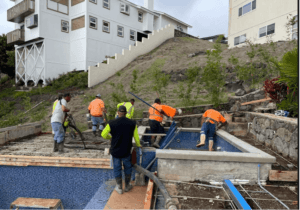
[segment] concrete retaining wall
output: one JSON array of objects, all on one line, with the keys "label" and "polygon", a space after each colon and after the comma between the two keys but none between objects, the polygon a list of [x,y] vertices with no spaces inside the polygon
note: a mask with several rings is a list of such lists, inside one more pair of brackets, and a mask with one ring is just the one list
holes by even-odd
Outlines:
[{"label": "concrete retaining wall", "polygon": [[0,145],[2,145],[6,143],[7,142],[20,139],[23,138],[34,135],[37,135],[41,133],[42,131],[41,123],[39,123],[39,124],[31,126],[25,125],[14,127],[9,130],[3,131],[5,132],[0,133]]},{"label": "concrete retaining wall", "polygon": [[297,119],[275,116],[274,114],[270,114],[254,113],[250,112],[245,114],[246,120],[252,124],[250,128],[250,133],[254,135],[255,139],[266,146],[271,148],[281,154],[285,157],[288,157],[296,161],[298,160],[298,126]]},{"label": "concrete retaining wall", "polygon": [[152,34],[148,34],[148,38],[143,38],[141,42],[136,42],[136,46],[129,46],[129,50],[123,50],[121,55],[119,54],[115,54],[115,59],[107,58],[107,64],[99,63],[97,67],[89,66],[88,71],[88,87],[94,86],[106,80],[110,77],[117,73],[117,72],[125,67],[137,57],[141,55],[145,54],[149,52],[157,47],[167,40],[174,37],[174,30],[175,30],[174,26],[170,24],[164,28],[153,32]]}]

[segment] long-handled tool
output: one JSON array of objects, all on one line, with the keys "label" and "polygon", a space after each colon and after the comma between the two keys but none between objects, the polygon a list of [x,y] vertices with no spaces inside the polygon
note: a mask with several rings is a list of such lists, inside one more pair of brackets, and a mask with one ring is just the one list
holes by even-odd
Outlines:
[{"label": "long-handled tool", "polygon": [[[145,183],[145,178],[144,174],[139,172],[140,173],[136,173],[135,176],[135,185],[138,186],[143,186],[147,185]],[[141,168],[142,166],[142,148],[138,148],[139,149],[140,163]]]},{"label": "long-handled tool", "polygon": [[[166,145],[163,149],[167,148],[170,144],[178,135],[182,129],[183,128],[178,128],[177,132],[176,130],[173,137],[172,138]],[[149,164],[145,169],[148,170],[152,164],[156,161],[157,157],[155,157]]]},{"label": "long-handled tool", "polygon": [[132,95],[143,102],[144,103],[149,106],[153,108],[154,109],[167,117],[170,117],[164,113],[162,113],[162,112],[158,110],[154,107],[145,101],[134,94],[129,91],[128,93]]}]

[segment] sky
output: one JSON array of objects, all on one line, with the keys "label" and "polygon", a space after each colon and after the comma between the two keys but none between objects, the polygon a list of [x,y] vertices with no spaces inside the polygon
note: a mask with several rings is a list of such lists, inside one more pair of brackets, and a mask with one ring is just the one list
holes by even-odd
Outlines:
[{"label": "sky", "polygon": [[[188,33],[194,36],[205,37],[220,34],[224,34],[227,38],[228,26],[228,20],[229,0],[154,0],[154,9],[168,14],[194,27],[188,29]],[[14,23],[8,22],[7,19],[7,10],[13,6],[14,6],[14,2],[7,0],[0,0],[0,34],[7,33],[14,30]],[[143,6],[144,4],[144,0],[128,0],[135,4]]]}]

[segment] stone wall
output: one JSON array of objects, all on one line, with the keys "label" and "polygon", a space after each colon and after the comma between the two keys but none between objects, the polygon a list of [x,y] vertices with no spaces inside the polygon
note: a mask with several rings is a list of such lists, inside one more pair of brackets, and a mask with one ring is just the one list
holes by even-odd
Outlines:
[{"label": "stone wall", "polygon": [[288,157],[294,160],[298,160],[298,126],[297,119],[290,118],[277,116],[273,114],[267,114],[247,112],[245,114],[247,121],[253,123],[250,129],[250,133],[254,135],[256,141],[257,141],[272,149],[280,154],[285,157]]},{"label": "stone wall", "polygon": [[189,37],[197,39],[199,39],[199,38],[186,33],[179,30],[175,29],[175,33],[174,31],[175,35],[175,37]]}]

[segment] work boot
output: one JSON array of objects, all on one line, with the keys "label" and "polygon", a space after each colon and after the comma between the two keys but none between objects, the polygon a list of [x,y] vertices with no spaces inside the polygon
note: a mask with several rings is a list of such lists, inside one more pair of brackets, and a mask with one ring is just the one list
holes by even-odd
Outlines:
[{"label": "work boot", "polygon": [[99,130],[98,133],[101,138],[101,135],[103,130]]},{"label": "work boot", "polygon": [[151,139],[151,147],[153,147],[155,139],[155,136],[152,136]]},{"label": "work boot", "polygon": [[96,137],[97,135],[96,131],[93,131],[94,136]]},{"label": "work boot", "polygon": [[125,190],[123,191],[127,192],[130,191],[133,187],[130,183],[131,179],[131,175],[125,175]]},{"label": "work boot", "polygon": [[160,147],[159,143],[162,137],[163,136],[157,136],[155,143],[153,145],[154,147],[159,148],[160,148]]},{"label": "work boot", "polygon": [[62,142],[58,144],[58,151],[59,153],[63,153],[64,151],[64,141],[62,141]]},{"label": "work boot", "polygon": [[53,145],[53,152],[57,152],[58,150],[58,145],[57,141],[54,140]]},{"label": "work boot", "polygon": [[123,194],[122,185],[122,177],[118,177],[120,178],[116,178],[116,184],[117,182],[115,189],[119,194]]}]

